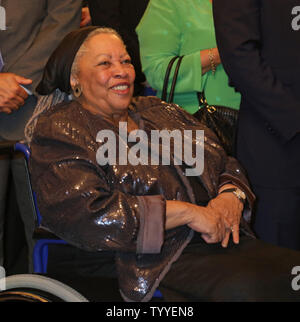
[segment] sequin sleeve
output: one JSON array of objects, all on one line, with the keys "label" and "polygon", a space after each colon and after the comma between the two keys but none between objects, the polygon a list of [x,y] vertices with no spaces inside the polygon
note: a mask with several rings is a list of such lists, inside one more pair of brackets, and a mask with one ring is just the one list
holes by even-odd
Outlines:
[{"label": "sequin sleeve", "polygon": [[88,135],[83,128],[61,122],[53,122],[45,117],[37,125],[36,132],[31,145],[32,154],[30,168],[33,186],[36,193],[39,207],[42,217],[42,225],[49,229],[61,238],[78,247],[88,250],[107,250],[145,253],[159,253],[163,242],[164,235],[165,201],[161,195],[147,196],[137,196],[126,193],[115,187],[107,175],[106,168],[96,164],[91,142],[88,143]]}]

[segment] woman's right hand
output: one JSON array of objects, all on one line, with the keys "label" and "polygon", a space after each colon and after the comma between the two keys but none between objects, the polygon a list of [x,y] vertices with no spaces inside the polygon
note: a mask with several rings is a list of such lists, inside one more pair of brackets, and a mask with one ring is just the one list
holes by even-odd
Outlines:
[{"label": "woman's right hand", "polygon": [[190,223],[187,224],[190,228],[199,233],[200,233],[205,242],[210,243],[216,243],[221,242],[224,240],[226,233],[226,229],[224,221],[221,217],[219,213],[215,212],[211,207],[207,206],[208,207],[203,207],[195,205],[191,205],[193,206],[193,212]]},{"label": "woman's right hand", "polygon": [[225,237],[226,233],[226,229],[224,221],[221,216],[219,212],[216,212],[211,206],[204,207],[189,203],[180,201],[166,201],[166,230],[174,228],[180,226],[184,225],[188,225],[192,229],[197,232],[201,234],[202,238],[208,243],[215,243],[222,242]]}]

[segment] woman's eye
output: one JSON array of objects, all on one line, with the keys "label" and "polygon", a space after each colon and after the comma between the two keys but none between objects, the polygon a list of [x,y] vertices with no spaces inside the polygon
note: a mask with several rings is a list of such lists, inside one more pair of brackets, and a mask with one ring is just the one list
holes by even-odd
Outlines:
[{"label": "woman's eye", "polygon": [[98,64],[100,66],[109,66],[110,64],[110,62],[108,61],[103,61]]},{"label": "woman's eye", "polygon": [[131,64],[132,63],[131,59],[125,59],[125,61],[124,59],[122,63],[125,64]]}]

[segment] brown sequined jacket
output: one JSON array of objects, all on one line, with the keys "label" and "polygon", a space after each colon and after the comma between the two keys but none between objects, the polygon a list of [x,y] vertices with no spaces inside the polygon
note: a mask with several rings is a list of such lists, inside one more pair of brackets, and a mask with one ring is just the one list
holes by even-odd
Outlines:
[{"label": "brown sequined jacket", "polygon": [[[53,107],[39,118],[31,145],[32,156],[30,166],[33,186],[37,196],[39,207],[43,217],[42,224],[61,238],[78,247],[91,251],[111,250],[115,252],[120,291],[124,299],[130,301],[148,301],[171,265],[180,255],[193,236],[193,231],[185,225],[168,231],[164,230],[165,214],[165,200],[179,200],[196,203],[195,181],[191,185],[191,180],[196,180],[205,190],[209,199],[215,197],[220,186],[226,183],[233,183],[247,193],[248,201],[243,215],[242,226],[250,221],[252,204],[254,197],[249,187],[243,171],[236,160],[227,156],[212,133],[189,114],[174,104],[167,104],[154,97],[141,97],[133,100],[129,108],[129,114],[148,135],[153,130],[204,130],[204,172],[196,178],[183,175],[187,165],[140,165],[98,165],[96,156],[98,149],[106,143],[96,138],[100,130],[110,130],[117,134],[117,147],[119,143],[118,129],[102,118],[91,114],[75,101],[60,104]],[[193,137],[193,146],[201,143]]]}]

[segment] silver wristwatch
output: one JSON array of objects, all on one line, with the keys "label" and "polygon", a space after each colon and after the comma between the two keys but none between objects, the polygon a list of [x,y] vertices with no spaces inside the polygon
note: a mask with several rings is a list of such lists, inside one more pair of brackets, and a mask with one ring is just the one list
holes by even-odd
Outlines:
[{"label": "silver wristwatch", "polygon": [[227,188],[229,189],[225,189],[219,193],[221,193],[230,192],[234,194],[243,204],[245,204],[247,197],[246,199],[246,194],[241,190],[238,188]]}]

